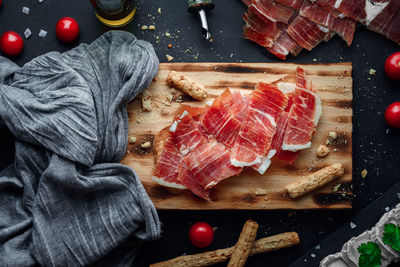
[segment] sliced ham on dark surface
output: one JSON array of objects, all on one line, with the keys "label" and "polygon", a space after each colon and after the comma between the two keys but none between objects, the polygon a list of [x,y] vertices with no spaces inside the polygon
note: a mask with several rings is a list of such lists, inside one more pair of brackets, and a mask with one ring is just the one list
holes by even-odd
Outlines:
[{"label": "sliced ham on dark surface", "polygon": [[315,2],[330,14],[336,18],[345,17],[341,12],[337,10],[334,6],[336,2],[336,0],[316,0]]},{"label": "sliced ham on dark surface", "polygon": [[176,141],[176,146],[188,168],[195,178],[196,181],[203,189],[208,190],[222,180],[232,176],[238,175],[243,169],[231,165],[230,158],[231,154],[227,147],[217,141],[211,136],[205,138],[198,128],[196,123],[188,112],[184,111],[173,123],[170,128],[171,134]]},{"label": "sliced ham on dark surface", "polygon": [[392,0],[379,14],[375,16],[375,18],[366,26],[371,30],[381,34],[385,36],[389,39],[394,41],[400,45],[400,1],[396,0],[396,1]]},{"label": "sliced ham on dark surface", "polygon": [[318,124],[322,111],[321,101],[316,91],[312,86],[311,82],[307,82],[304,69],[298,67],[297,71],[296,84],[296,88],[294,93],[293,102],[289,112],[289,117],[282,146],[282,150],[294,152],[311,147],[311,139]]},{"label": "sliced ham on dark surface", "polygon": [[283,5],[273,0],[254,0],[251,2],[265,12],[263,13],[265,14],[271,19],[275,21],[280,22],[287,24],[288,24],[295,11],[293,8],[287,5]]},{"label": "sliced ham on dark surface", "polygon": [[231,160],[232,164],[237,167],[252,166],[262,164],[265,156],[270,149],[271,142],[276,130],[277,121],[287,104],[287,97],[275,86],[263,83],[258,83],[254,92],[250,95],[248,107],[246,114],[242,122],[240,130],[235,143],[232,149]]},{"label": "sliced ham on dark surface", "polygon": [[300,15],[307,18],[313,22],[317,24],[321,25],[335,32],[345,40],[350,47],[353,40],[354,35],[356,28],[356,23],[354,20],[347,18],[336,18],[329,13],[326,12],[323,8],[316,4],[312,4],[306,0],[305,3],[300,9]]},{"label": "sliced ham on dark surface", "polygon": [[310,51],[321,42],[331,38],[332,35],[330,30],[322,26],[316,24],[308,19],[301,16],[297,16],[290,24],[287,31],[288,35],[302,47]]},{"label": "sliced ham on dark surface", "polygon": [[297,44],[287,33],[286,31],[288,26],[284,26],[284,29],[282,29],[282,32],[277,40],[273,43],[272,47],[266,49],[269,51],[269,52],[281,59],[285,61],[286,57],[289,53],[295,56],[301,52],[302,48],[302,47]]}]

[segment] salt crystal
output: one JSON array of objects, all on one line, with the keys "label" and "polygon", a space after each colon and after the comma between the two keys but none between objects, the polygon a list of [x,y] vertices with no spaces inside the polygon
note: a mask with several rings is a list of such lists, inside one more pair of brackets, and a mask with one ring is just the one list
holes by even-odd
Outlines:
[{"label": "salt crystal", "polygon": [[397,193],[398,198],[400,199],[400,193]]},{"label": "salt crystal", "polygon": [[39,2],[40,3],[41,3],[45,0],[38,0]]},{"label": "salt crystal", "polygon": [[385,209],[386,212],[390,210],[389,209],[391,208],[387,207]]},{"label": "salt crystal", "polygon": [[25,38],[29,38],[31,35],[32,34],[29,28],[27,28],[24,32],[24,34]]},{"label": "salt crystal", "polygon": [[47,31],[41,29],[38,35],[40,36],[38,37],[46,37],[47,33]]},{"label": "salt crystal", "polygon": [[357,225],[352,222],[350,222],[350,225],[351,229],[357,228],[356,227]]},{"label": "salt crystal", "polygon": [[27,14],[28,15],[30,11],[31,10],[27,7],[22,7],[22,13]]},{"label": "salt crystal", "polygon": [[318,245],[314,248],[317,250],[321,249],[320,248],[320,245]]},{"label": "salt crystal", "polygon": [[386,129],[386,134],[390,133],[389,132],[389,129]]},{"label": "salt crystal", "polygon": [[317,257],[316,256],[316,255],[312,253],[311,256],[313,258]]}]

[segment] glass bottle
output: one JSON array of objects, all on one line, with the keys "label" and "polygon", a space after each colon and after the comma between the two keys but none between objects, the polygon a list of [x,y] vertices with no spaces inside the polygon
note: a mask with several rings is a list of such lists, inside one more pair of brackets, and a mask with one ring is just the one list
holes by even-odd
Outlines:
[{"label": "glass bottle", "polygon": [[137,3],[133,0],[90,0],[91,3],[95,10],[95,14],[98,19],[104,24],[111,27],[120,27],[125,25],[129,23],[133,18],[136,12],[137,8]]}]

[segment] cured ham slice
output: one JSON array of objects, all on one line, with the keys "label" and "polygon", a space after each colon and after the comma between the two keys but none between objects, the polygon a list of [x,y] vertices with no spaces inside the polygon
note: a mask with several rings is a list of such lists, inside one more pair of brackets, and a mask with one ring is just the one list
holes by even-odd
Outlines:
[{"label": "cured ham slice", "polygon": [[302,47],[297,44],[287,33],[286,30],[287,30],[287,26],[285,25],[282,30],[282,32],[279,37],[274,43],[272,47],[266,49],[269,51],[269,52],[281,59],[285,60],[287,58],[286,57],[289,53],[295,56],[301,52],[302,48]]},{"label": "cured ham slice", "polygon": [[276,130],[276,123],[286,105],[288,100],[285,94],[283,93],[275,86],[263,83],[258,83],[255,91],[253,91],[249,99],[249,104],[238,135],[235,143],[232,149],[231,159],[232,165],[239,167],[256,165],[261,163],[270,148],[271,142]]},{"label": "cured ham slice", "polygon": [[[383,8],[381,12],[367,25],[369,29],[386,36],[387,38],[392,40],[399,44],[400,44],[400,1],[394,1],[392,0],[387,6]],[[384,3],[379,7],[382,8],[385,3]]]},{"label": "cured ham slice", "polygon": [[238,133],[241,126],[241,120],[244,116],[244,110],[246,110],[246,103],[243,96],[238,92],[232,94],[227,88],[220,96],[215,99],[210,107],[206,110],[201,119],[201,123],[208,132],[220,142],[229,148],[232,148],[236,140],[237,133]]},{"label": "cured ham slice", "polygon": [[252,3],[262,10],[264,14],[268,16],[271,20],[281,22],[287,24],[288,24],[295,11],[294,9],[287,5],[283,5],[273,0],[253,0]]},{"label": "cured ham slice", "polygon": [[173,137],[176,141],[176,146],[188,168],[195,178],[196,182],[204,189],[207,190],[214,186],[223,179],[239,174],[242,169],[231,165],[230,158],[230,151],[222,144],[218,142],[210,136],[207,140],[198,129],[195,121],[194,121],[189,113],[184,111],[172,125],[170,129]]},{"label": "cured ham slice", "polygon": [[336,2],[336,0],[316,0],[315,2],[325,10],[329,13],[336,18],[343,17],[345,16],[335,8],[334,6]]},{"label": "cured ham slice", "polygon": [[274,41],[278,38],[281,31],[279,30],[275,21],[265,14],[265,12],[254,4],[251,4],[243,16],[245,22],[244,31],[244,36],[249,39],[264,47],[271,47]]},{"label": "cured ham slice", "polygon": [[312,4],[307,1],[304,1],[304,5],[300,9],[300,15],[307,18],[313,22],[317,24],[321,25],[335,32],[341,36],[343,40],[345,40],[349,46],[351,45],[354,35],[356,27],[356,23],[354,20],[347,18],[336,18],[329,13],[328,13],[322,8],[316,4]]},{"label": "cured ham slice", "polygon": [[327,38],[330,38],[331,36],[330,30],[314,23],[308,19],[301,16],[297,16],[294,20],[289,26],[287,32],[290,37],[294,40],[302,47],[310,51],[316,46]]},{"label": "cured ham slice", "polygon": [[305,72],[303,68],[298,68],[297,73],[297,81],[293,99],[293,103],[290,109],[285,135],[283,141],[282,150],[285,150],[294,152],[311,147],[311,138],[315,130],[322,112],[321,101],[316,91],[312,86],[311,81],[308,85],[305,78]]}]

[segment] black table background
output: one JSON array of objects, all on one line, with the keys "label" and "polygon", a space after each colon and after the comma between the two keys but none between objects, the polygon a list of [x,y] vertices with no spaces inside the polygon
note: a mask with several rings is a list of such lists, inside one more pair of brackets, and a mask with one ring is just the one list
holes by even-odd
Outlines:
[{"label": "black table background", "polygon": [[[246,219],[256,220],[260,224],[259,237],[287,231],[297,231],[301,239],[300,245],[284,250],[262,255],[257,255],[250,258],[247,266],[287,266],[309,249],[315,246],[324,238],[394,185],[400,178],[399,166],[400,162],[400,132],[388,128],[384,121],[384,110],[391,102],[400,101],[400,84],[389,80],[384,73],[383,67],[386,57],[400,49],[395,43],[360,26],[357,31],[352,46],[348,47],[337,35],[329,43],[323,43],[310,52],[304,51],[296,57],[288,57],[287,62],[303,63],[352,61],[354,82],[353,121],[353,182],[355,197],[352,210],[278,211],[159,211],[160,219],[163,223],[163,236],[159,241],[143,244],[133,266],[147,266],[151,263],[182,255],[205,251],[192,247],[187,238],[187,231],[191,223],[203,219],[216,228],[215,240],[209,249],[223,248],[234,244]],[[137,14],[131,24],[122,28],[153,44],[161,62],[166,62],[166,53],[174,56],[176,62],[280,62],[264,49],[242,38],[242,17],[245,7],[239,0],[215,0],[216,9],[208,15],[211,32],[214,37],[214,43],[205,42],[200,33],[198,17],[188,14],[186,0],[140,0]],[[20,66],[35,57],[52,50],[65,51],[82,42],[89,43],[109,29],[96,20],[88,0],[72,0],[66,1],[46,0],[41,4],[36,0],[3,0],[3,5],[0,9],[0,34],[8,30],[13,30],[23,35],[24,30],[29,27],[33,35],[26,40],[23,54],[12,59]],[[57,41],[54,28],[58,19],[65,16],[72,16],[79,22],[81,33],[76,43],[66,45]],[[13,162],[13,137],[6,129],[0,129],[0,170]],[[156,26],[156,31],[142,31],[139,25],[152,25]],[[37,37],[41,28],[49,32],[45,38]],[[364,169],[368,170],[367,178],[362,179],[359,172]],[[23,6],[30,7],[30,14],[26,15],[21,12]],[[370,67],[377,70],[375,77],[369,74]],[[168,38],[164,35],[168,30],[173,38]],[[169,43],[174,45],[173,49],[166,48]],[[158,8],[162,8],[162,14],[157,13]]]}]

